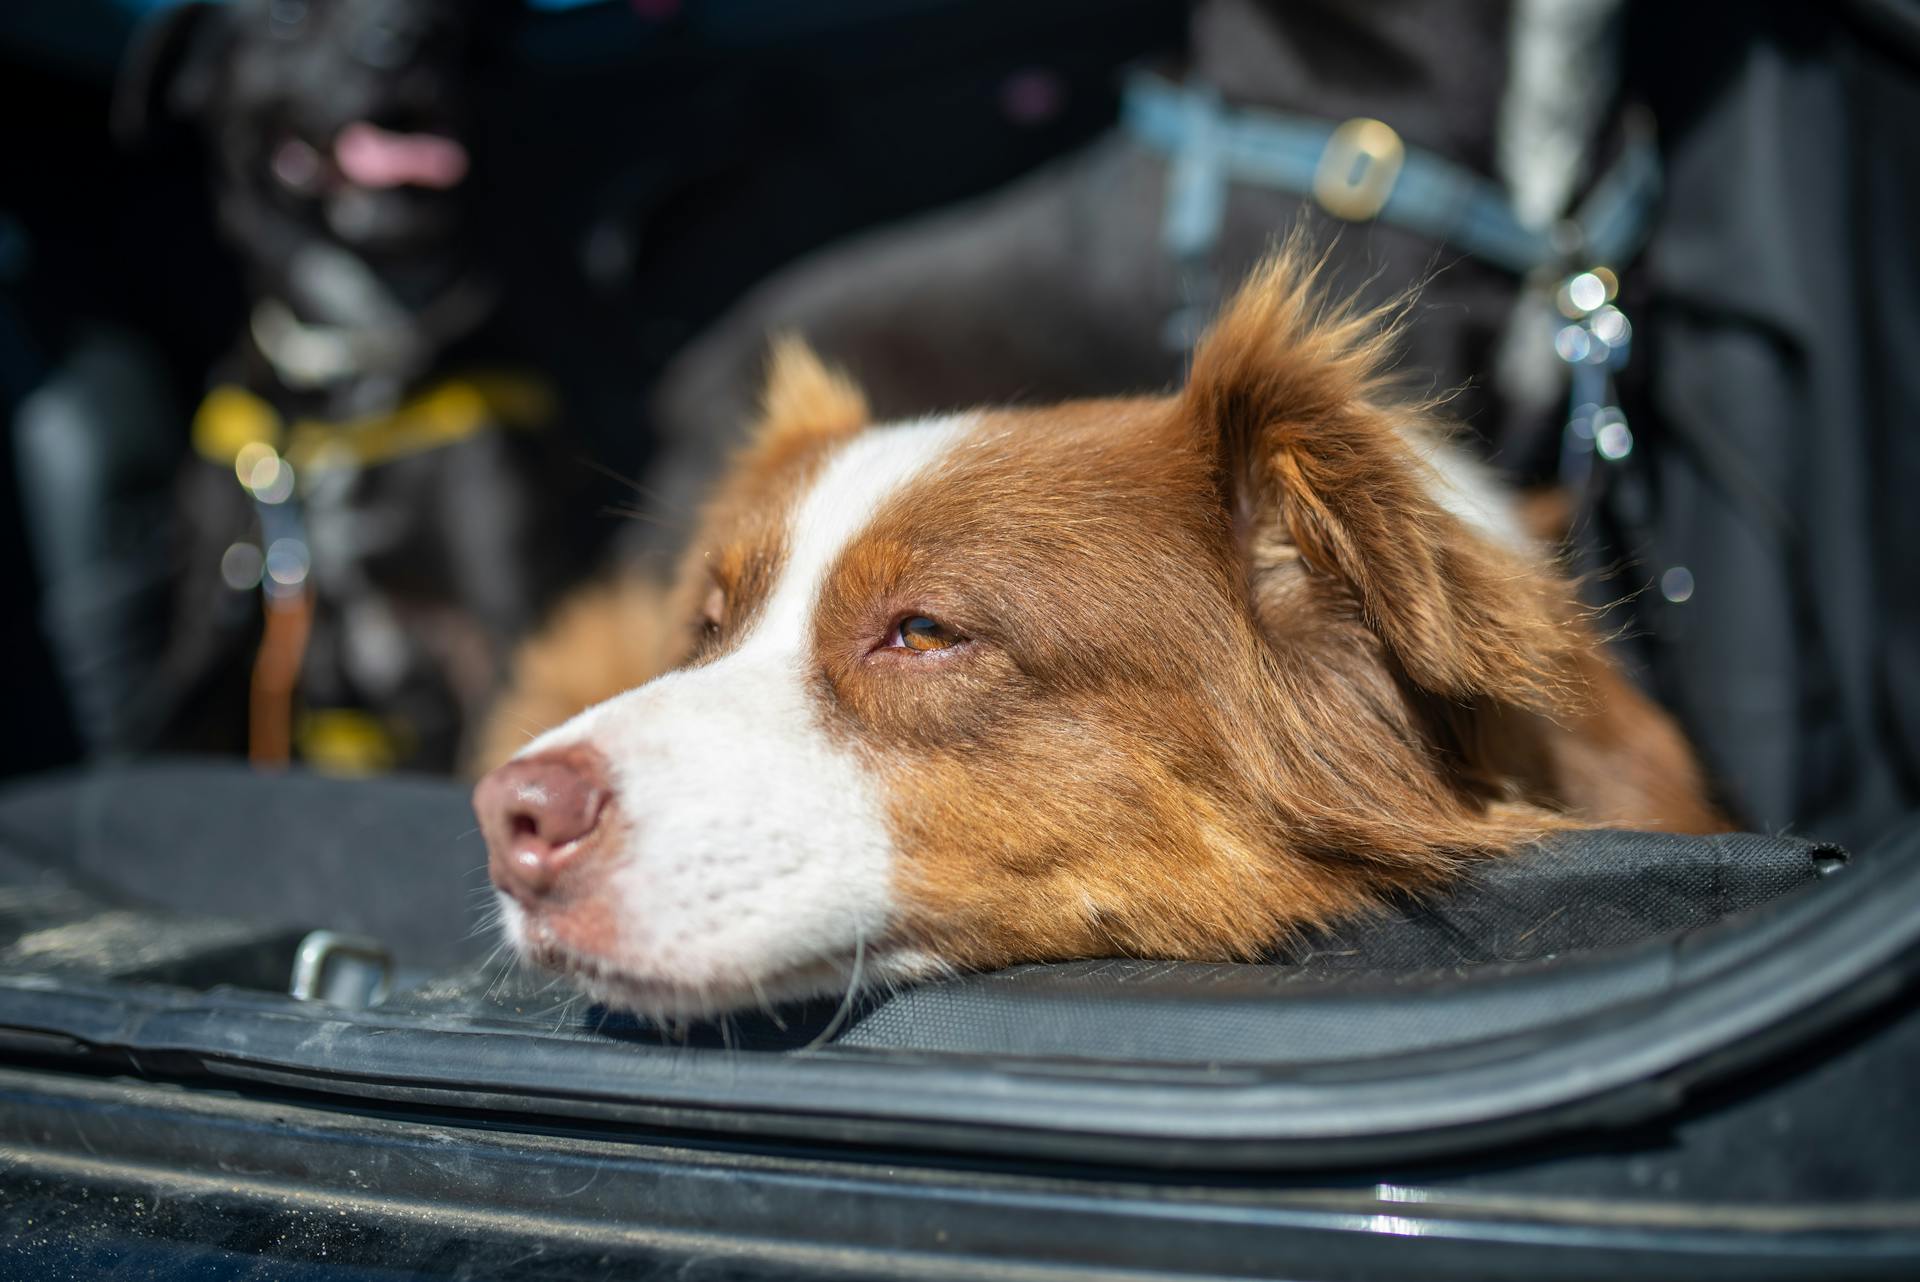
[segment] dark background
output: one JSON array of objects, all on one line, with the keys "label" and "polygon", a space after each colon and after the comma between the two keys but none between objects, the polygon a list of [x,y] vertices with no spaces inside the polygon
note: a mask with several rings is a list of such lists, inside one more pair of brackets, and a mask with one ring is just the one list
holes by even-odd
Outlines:
[{"label": "dark background", "polygon": [[[1635,448],[1588,496],[1570,552],[1629,669],[1675,713],[1739,824],[1864,843],[1920,802],[1920,402],[1920,267],[1913,234],[1920,194],[1920,0],[1711,0],[1680,7],[1626,2],[1614,123],[1645,114],[1659,143],[1665,191],[1621,301],[1634,320],[1633,356],[1620,390]],[[1488,174],[1487,121],[1450,122],[1450,98],[1493,100],[1511,9],[1413,0],[1352,6],[1303,0],[477,0],[500,24],[482,93],[481,249],[502,284],[500,327],[511,354],[558,385],[578,471],[603,494],[598,539],[612,543],[656,452],[646,404],[670,358],[781,265],[864,230],[993,189],[1081,146],[1114,123],[1123,69],[1182,58],[1231,101],[1339,120],[1358,110],[1468,132],[1455,162]],[[162,444],[184,458],[191,413],[247,316],[235,259],[215,236],[202,136],[187,126],[157,128],[136,151],[115,144],[108,128],[115,78],[142,20],[166,0],[10,0],[0,18],[0,422],[104,329],[133,336],[160,364]],[[77,760],[81,722],[64,702],[28,554],[13,449],[1,449],[0,777]],[[1447,275],[1425,303],[1477,270],[1460,247],[1432,242],[1416,261]],[[1155,266],[1077,243],[1073,251],[1119,277]],[[1476,362],[1447,380],[1470,391],[1502,376]],[[1394,233],[1383,223],[1339,230],[1350,249]],[[1671,600],[1657,586],[1670,566],[1699,589]],[[837,260],[878,290],[888,287],[854,255]],[[188,505],[159,491],[143,497],[163,516]],[[169,583],[209,563],[177,554]],[[1431,329],[1472,317],[1428,307]],[[1381,284],[1413,284],[1419,266]]]},{"label": "dark background", "polygon": [[[863,228],[994,187],[1089,138],[1114,120],[1119,66],[1179,48],[1187,7],[1169,0],[644,0],[566,5],[548,0],[513,17],[509,58],[487,96],[499,171],[514,177],[487,196],[488,233],[509,243],[506,316],[524,350],[557,379],[594,465],[630,476],[647,457],[644,393],[666,358],[754,282],[803,251]],[[16,0],[0,12],[0,79],[9,102],[0,137],[0,414],[8,416],[86,329],[113,325],[147,339],[164,358],[181,448],[206,376],[246,314],[236,266],[215,235],[199,141],[180,129],[131,154],[107,129],[114,76],[143,15],[140,0]],[[0,562],[8,606],[0,626],[0,776],[73,761],[80,748],[41,635],[10,450],[0,451]]]}]

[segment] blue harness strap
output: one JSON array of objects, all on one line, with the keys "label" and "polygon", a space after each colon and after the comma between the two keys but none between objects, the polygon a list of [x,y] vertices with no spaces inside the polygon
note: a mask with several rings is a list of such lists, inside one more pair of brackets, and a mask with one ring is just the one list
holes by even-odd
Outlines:
[{"label": "blue harness strap", "polygon": [[1379,220],[1423,234],[1522,276],[1543,268],[1618,264],[1640,247],[1660,195],[1660,165],[1651,142],[1636,138],[1570,219],[1547,229],[1521,223],[1501,186],[1432,153],[1405,146],[1389,125],[1364,118],[1337,124],[1281,112],[1228,107],[1209,88],[1174,84],[1151,74],[1136,74],[1126,84],[1122,123],[1137,140],[1171,159],[1162,244],[1176,259],[1187,263],[1209,252],[1218,239],[1229,183],[1242,182],[1308,196],[1334,215],[1354,221]]},{"label": "blue harness strap", "polygon": [[1291,192],[1346,220],[1386,222],[1424,235],[1526,278],[1529,290],[1560,315],[1554,350],[1569,369],[1569,408],[1562,435],[1560,480],[1575,493],[1585,493],[1596,477],[1595,461],[1618,465],[1633,451],[1633,437],[1613,386],[1630,353],[1632,326],[1615,304],[1619,269],[1644,244],[1662,190],[1658,153],[1645,132],[1636,133],[1572,215],[1544,229],[1521,222],[1502,187],[1434,154],[1407,147],[1390,125],[1363,117],[1338,124],[1269,110],[1230,108],[1208,87],[1176,85],[1148,73],[1131,77],[1123,99],[1123,125],[1139,142],[1169,157],[1167,201],[1162,224],[1162,244],[1178,267],[1185,302],[1169,316],[1162,338],[1171,348],[1187,350],[1210,318],[1216,300],[1206,260],[1219,238],[1229,184],[1239,182]]}]

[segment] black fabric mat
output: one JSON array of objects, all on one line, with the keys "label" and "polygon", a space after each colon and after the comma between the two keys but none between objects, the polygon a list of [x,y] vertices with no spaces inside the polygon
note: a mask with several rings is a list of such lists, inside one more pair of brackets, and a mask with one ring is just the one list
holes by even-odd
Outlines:
[{"label": "black fabric mat", "polygon": [[[488,898],[483,847],[462,784],[434,779],[341,780],[300,773],[260,774],[234,763],[193,761],[111,767],[22,781],[0,790],[0,880],[15,884],[49,870],[92,895],[202,916],[243,918],[257,925],[334,928],[377,936],[409,967],[452,968],[489,954],[495,941],[479,926]],[[1746,834],[1699,838],[1600,830],[1566,833],[1539,849],[1485,865],[1445,896],[1401,904],[1327,934],[1280,947],[1274,960],[1302,969],[1407,971],[1543,958],[1702,926],[1805,885],[1845,857],[1832,845]],[[1193,967],[1193,977],[1242,969]]]},{"label": "black fabric mat", "polygon": [[1535,959],[1612,946],[1707,925],[1780,896],[1844,865],[1846,854],[1835,845],[1752,834],[1692,836],[1613,830],[1591,830],[1567,834],[1517,857],[1484,863],[1449,893],[1418,902],[1404,900],[1377,915],[1280,949],[1275,958],[1318,970],[1351,969],[1400,970]]},{"label": "black fabric mat", "polygon": [[333,779],[300,772],[262,774],[234,762],[182,761],[100,768],[18,781],[0,790],[0,879],[12,881],[29,868],[49,868],[93,896],[199,916],[242,918],[259,926],[336,929],[380,938],[403,967],[437,969],[469,963],[490,953],[496,940],[475,932],[489,902],[485,849],[461,784],[430,778]]}]

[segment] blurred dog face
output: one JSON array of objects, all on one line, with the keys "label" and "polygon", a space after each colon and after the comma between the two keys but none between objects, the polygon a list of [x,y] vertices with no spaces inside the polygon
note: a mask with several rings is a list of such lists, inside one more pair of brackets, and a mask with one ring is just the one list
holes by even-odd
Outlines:
[{"label": "blurred dog face", "polygon": [[473,166],[473,71],[482,47],[480,27],[496,6],[455,0],[239,0],[227,5],[184,5],[150,35],[124,80],[120,110],[123,120],[163,105],[164,111],[201,122],[216,152],[223,220],[260,267],[284,258],[298,229],[321,233],[362,254],[397,257],[419,253],[454,234],[461,224],[463,194]]},{"label": "blurred dog face", "polygon": [[1293,927],[1327,921],[1386,891],[1434,884],[1467,857],[1508,849],[1570,806],[1533,731],[1583,734],[1583,665],[1594,657],[1545,561],[1503,539],[1499,497],[1429,443],[1378,373],[1383,344],[1360,317],[1328,318],[1285,258],[1250,283],[1200,349],[1182,394],[868,424],[860,395],[795,347],[776,360],[764,429],[710,507],[679,586],[692,641],[679,669],[581,714],[484,779],[475,794],[509,938],[526,957],[574,976],[601,1000],[646,1011],[688,1014],[961,968],[1116,954],[1216,960],[1255,958]]}]

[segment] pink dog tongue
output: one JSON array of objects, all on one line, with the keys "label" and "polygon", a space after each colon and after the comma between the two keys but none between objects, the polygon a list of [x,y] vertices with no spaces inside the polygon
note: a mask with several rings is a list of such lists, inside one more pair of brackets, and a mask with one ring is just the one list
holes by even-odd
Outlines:
[{"label": "pink dog tongue", "polygon": [[454,139],[432,134],[392,132],[360,120],[344,127],[334,141],[334,159],[342,174],[356,185],[368,188],[387,188],[408,185],[431,188],[449,188],[463,181],[469,165],[466,149]]}]

